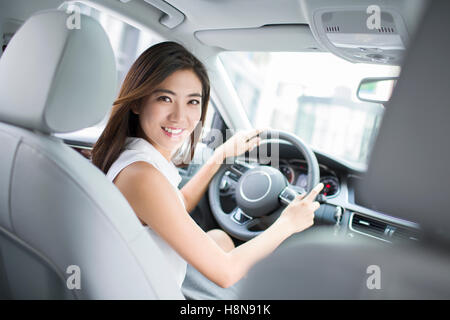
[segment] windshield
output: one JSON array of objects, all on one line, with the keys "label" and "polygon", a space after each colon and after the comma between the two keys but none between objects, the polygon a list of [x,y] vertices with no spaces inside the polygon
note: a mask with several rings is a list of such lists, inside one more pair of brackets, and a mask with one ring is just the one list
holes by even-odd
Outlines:
[{"label": "windshield", "polygon": [[384,111],[383,105],[359,101],[356,96],[356,91],[361,80],[367,77],[398,76],[401,68],[397,67],[368,64],[352,64],[330,53],[316,52],[288,53],[280,52],[225,52],[220,54],[220,58],[234,86],[249,119],[254,127],[270,127],[295,133],[314,149],[341,159],[348,161],[357,166],[365,166]]}]

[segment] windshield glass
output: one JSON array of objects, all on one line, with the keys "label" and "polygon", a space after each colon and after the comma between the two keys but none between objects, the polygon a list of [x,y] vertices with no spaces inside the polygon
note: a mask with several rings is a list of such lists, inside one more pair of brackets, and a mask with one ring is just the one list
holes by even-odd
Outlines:
[{"label": "windshield glass", "polygon": [[220,58],[234,86],[249,119],[254,127],[270,127],[295,133],[314,149],[350,162],[358,167],[365,166],[384,111],[384,105],[357,100],[356,92],[361,79],[368,77],[398,76],[400,72],[399,67],[370,64],[354,64],[328,53],[318,52],[287,53],[283,52],[225,52],[220,54]]}]

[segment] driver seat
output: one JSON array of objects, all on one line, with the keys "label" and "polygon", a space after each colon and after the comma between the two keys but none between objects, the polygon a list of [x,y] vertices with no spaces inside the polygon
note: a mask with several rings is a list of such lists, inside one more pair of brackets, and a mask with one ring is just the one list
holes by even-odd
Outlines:
[{"label": "driver seat", "polygon": [[64,11],[51,10],[36,13],[28,19],[11,40],[0,61],[0,199],[0,299],[184,299],[169,266],[161,252],[139,221],[125,198],[100,170],[51,134],[76,131],[100,122],[112,104],[116,90],[116,72],[114,54],[106,34],[98,22],[81,14],[80,29],[68,29],[67,24],[68,16]]}]

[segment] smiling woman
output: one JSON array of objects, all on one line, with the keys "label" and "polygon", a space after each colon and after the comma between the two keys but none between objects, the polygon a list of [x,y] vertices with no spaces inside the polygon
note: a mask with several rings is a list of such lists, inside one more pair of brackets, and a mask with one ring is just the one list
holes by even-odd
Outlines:
[{"label": "smiling woman", "polygon": [[[183,133],[183,138],[191,134],[187,158],[192,159],[196,143],[198,142],[199,135],[192,132],[197,124],[200,130],[205,120],[210,92],[209,81],[205,70],[201,63],[180,45],[173,42],[164,42],[155,45],[146,50],[136,61],[132,66],[121,88],[118,99],[114,102],[114,106],[108,123],[93,149],[92,162],[106,174],[112,164],[118,157],[124,146],[127,137],[139,137],[146,138],[153,143],[159,151],[167,150],[169,143],[171,147],[180,147],[184,139],[164,140],[161,135],[165,132],[160,128],[169,124],[159,123],[165,112],[160,110],[165,110],[167,115],[168,108],[162,109],[151,106],[168,103],[167,91],[173,86],[182,85],[183,90],[190,90],[187,95],[196,94],[197,99],[192,99],[198,103],[190,103],[196,111],[183,126],[189,122],[190,128]],[[179,121],[180,113],[184,111],[180,103],[176,103],[177,112],[173,115],[175,122]],[[194,82],[193,88],[185,88],[184,83],[188,79]],[[164,151],[168,161],[173,156],[180,156],[179,154],[171,155]],[[200,109],[198,105],[199,100],[203,101]],[[158,134],[154,133],[157,122]],[[146,107],[140,109],[144,101]],[[167,94],[161,95],[161,89]],[[178,153],[183,151],[178,149]],[[199,94],[202,98],[198,99]],[[148,121],[151,117],[152,121]]]},{"label": "smiling woman", "polygon": [[[214,284],[224,288],[230,287],[244,276],[254,263],[266,256],[288,237],[313,225],[314,212],[320,206],[314,199],[324,185],[316,186],[310,194],[296,197],[272,226],[255,238],[236,248],[231,238],[222,230],[214,229],[205,233],[187,213],[196,207],[212,178],[217,172],[225,158],[238,156],[260,144],[259,134],[264,130],[258,129],[238,132],[215,150],[212,156],[181,190],[177,189],[181,179],[174,162],[177,155],[186,152],[183,158],[191,161],[199,135],[196,130],[201,130],[205,120],[210,90],[208,77],[204,65],[182,46],[173,42],[163,42],[148,48],[133,64],[125,79],[106,127],[94,146],[92,162],[104,172],[123,194],[139,219],[164,254],[180,287],[185,279],[187,262]],[[188,142],[188,148],[183,151],[183,142]]]},{"label": "smiling woman", "polygon": [[[140,109],[136,104],[132,106],[133,114],[140,115],[137,135],[149,141],[170,161],[172,157],[171,151],[181,147],[183,142],[195,128],[201,118],[206,112],[206,104],[203,104],[205,110],[202,110],[202,84],[199,80],[198,76],[191,70],[180,70],[176,71],[164,80],[145,100]],[[193,137],[191,141],[196,140]]]}]

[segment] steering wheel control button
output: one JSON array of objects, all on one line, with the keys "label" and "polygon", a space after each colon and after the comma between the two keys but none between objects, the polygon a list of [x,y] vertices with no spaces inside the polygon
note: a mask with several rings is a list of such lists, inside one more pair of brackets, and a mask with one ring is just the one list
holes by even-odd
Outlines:
[{"label": "steering wheel control button", "polygon": [[280,201],[284,204],[287,205],[294,200],[298,193],[294,190],[288,187],[287,187],[280,193],[279,197]]},{"label": "steering wheel control button", "polygon": [[226,176],[236,182],[238,182],[238,181],[240,177],[240,173],[239,175],[235,173],[230,171],[226,171],[225,173],[225,177]]},{"label": "steering wheel control button", "polygon": [[242,169],[243,171],[241,172],[244,172],[251,169],[256,168],[254,167],[258,166],[258,163],[253,163],[247,162],[244,160],[236,159],[234,162],[234,166],[236,166]]},{"label": "steering wheel control button", "polygon": [[231,167],[231,170],[239,177],[249,170],[255,168],[256,166],[254,165],[241,160],[236,159],[234,163]]},{"label": "steering wheel control button", "polygon": [[240,224],[244,224],[250,220],[252,219],[252,218],[246,215],[241,209],[237,208],[236,208],[235,212],[232,216],[234,221]]},{"label": "steering wheel control button", "polygon": [[225,192],[228,191],[229,187],[229,184],[227,180],[226,179],[222,179],[222,180],[219,187],[221,192]]}]

